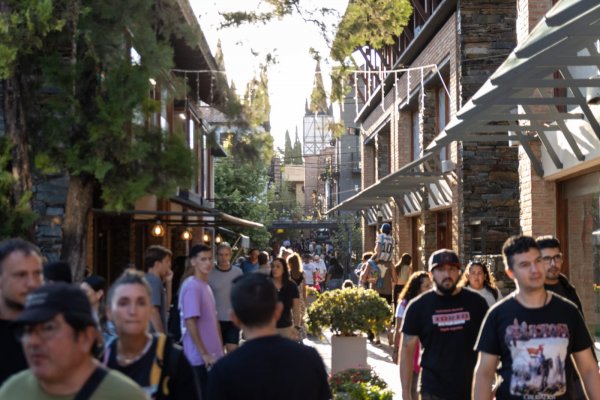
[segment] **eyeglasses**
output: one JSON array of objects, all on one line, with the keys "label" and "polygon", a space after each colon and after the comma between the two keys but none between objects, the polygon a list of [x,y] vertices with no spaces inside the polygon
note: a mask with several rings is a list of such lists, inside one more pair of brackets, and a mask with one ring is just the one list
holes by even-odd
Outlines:
[{"label": "eyeglasses", "polygon": [[542,261],[547,264],[549,264],[553,261],[556,263],[563,260],[563,256],[562,253],[558,253],[557,255],[551,256],[547,255],[542,257]]},{"label": "eyeglasses", "polygon": [[19,341],[23,341],[27,340],[34,332],[41,340],[46,341],[52,339],[57,333],[61,328],[61,322],[51,320],[40,324],[32,325],[24,325],[20,327],[15,330],[15,335]]}]

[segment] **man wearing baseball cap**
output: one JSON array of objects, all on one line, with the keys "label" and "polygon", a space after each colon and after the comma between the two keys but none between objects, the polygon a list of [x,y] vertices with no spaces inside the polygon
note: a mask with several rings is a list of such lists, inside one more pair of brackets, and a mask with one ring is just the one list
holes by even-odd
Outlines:
[{"label": "man wearing baseball cap", "polygon": [[477,293],[457,287],[461,271],[461,264],[458,256],[453,250],[441,249],[433,253],[429,259],[429,270],[434,280],[434,289],[424,293],[411,301],[405,312],[402,327],[400,363],[400,375],[404,400],[412,400],[411,393],[413,370],[413,361],[417,341],[420,341],[422,349],[420,361],[421,371],[419,382],[420,400],[462,400],[470,398],[473,373],[478,356],[473,349],[479,329],[488,308],[486,301]]},{"label": "man wearing baseball cap", "polygon": [[125,398],[139,400],[146,399],[143,390],[127,377],[115,371],[109,371],[100,366],[93,357],[92,352],[97,336],[96,325],[89,300],[80,288],[62,282],[42,286],[27,296],[24,312],[13,322],[13,331],[22,344],[29,368],[11,377],[0,389],[0,399],[109,399]]}]

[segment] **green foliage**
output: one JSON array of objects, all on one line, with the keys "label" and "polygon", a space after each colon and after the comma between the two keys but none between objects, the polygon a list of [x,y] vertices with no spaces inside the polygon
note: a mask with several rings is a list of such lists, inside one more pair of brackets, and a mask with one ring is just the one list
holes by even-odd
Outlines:
[{"label": "green foliage", "polygon": [[352,0],[349,5],[343,18],[339,25],[331,50],[331,57],[340,64],[333,68],[331,75],[332,80],[331,97],[332,101],[341,101],[352,89],[349,70],[358,68],[350,56],[354,51],[364,46],[368,46],[376,50],[380,50],[386,45],[394,44],[395,40],[403,31],[413,13],[413,9],[409,0]]},{"label": "green foliage", "polygon": [[383,380],[370,368],[351,368],[334,374],[330,377],[329,381],[334,400],[393,400],[393,392],[387,388],[387,383]]},{"label": "green foliage", "polygon": [[[138,198],[150,193],[162,196],[171,195],[177,186],[190,186],[195,166],[192,154],[183,141],[184,133],[171,135],[143,123],[158,109],[158,103],[150,98],[150,77],[166,86],[183,87],[182,83],[164,76],[165,71],[172,67],[173,51],[170,39],[174,37],[189,39],[194,31],[179,21],[176,0],[165,0],[157,4],[152,0],[130,0],[115,7],[113,3],[102,0],[85,0],[80,3],[76,1],[67,1],[64,5],[70,12],[62,29],[46,35],[38,52],[22,59],[28,67],[20,72],[32,78],[29,92],[44,94],[28,97],[29,121],[36,164],[45,171],[61,170],[73,175],[85,175],[95,179],[100,185],[106,209],[121,210],[128,207]],[[127,49],[129,44],[140,56],[135,62]]]},{"label": "green foliage", "polygon": [[292,152],[292,156],[291,163],[297,165],[302,165],[303,163],[302,145],[299,139],[297,129],[296,130],[296,135],[294,145]]},{"label": "green foliage", "polygon": [[[226,148],[229,152],[230,156],[218,159],[215,168],[215,188],[216,198],[215,203],[216,207],[230,214],[246,219],[266,224],[272,219],[269,204],[271,200],[267,187],[273,140],[269,133],[254,132],[245,134],[235,139],[235,143],[229,144]],[[260,247],[267,247],[271,235],[264,229],[244,228],[238,230],[249,236],[253,244]]]},{"label": "green foliage", "polygon": [[243,103],[243,115],[244,119],[252,129],[261,126],[266,130],[270,130],[270,110],[271,112],[268,90],[268,78],[267,74],[268,68],[268,64],[266,65],[261,65],[258,77],[255,76],[247,85]]},{"label": "green foliage", "polygon": [[284,164],[291,164],[293,159],[293,150],[289,133],[290,132],[286,130],[285,139],[285,143],[283,161]]},{"label": "green foliage", "polygon": [[359,47],[367,45],[375,49],[381,49],[385,45],[393,44],[396,37],[400,35],[410,19],[413,10],[409,0],[352,0],[349,4],[345,14],[339,26],[332,48],[331,54],[334,59],[342,63]]},{"label": "green foliage", "polygon": [[13,189],[16,180],[8,169],[11,159],[11,147],[8,141],[5,137],[0,137],[0,222],[0,239],[18,236],[27,236],[27,232],[38,218],[38,214],[30,210],[29,203],[31,196],[31,192],[28,192],[21,196],[17,204],[11,202]]},{"label": "green foliage", "polygon": [[4,79],[12,75],[16,64],[19,57],[36,51],[42,48],[44,44],[44,37],[51,32],[63,29],[65,15],[57,11],[54,2],[50,0],[3,0],[0,15],[0,79]]},{"label": "green foliage", "polygon": [[352,336],[361,332],[365,333],[369,331],[379,332],[383,331],[391,315],[391,308],[384,299],[380,297],[376,291],[359,288],[345,288],[325,292],[308,308],[308,329],[313,335],[321,336],[323,329],[329,328],[334,335]]}]

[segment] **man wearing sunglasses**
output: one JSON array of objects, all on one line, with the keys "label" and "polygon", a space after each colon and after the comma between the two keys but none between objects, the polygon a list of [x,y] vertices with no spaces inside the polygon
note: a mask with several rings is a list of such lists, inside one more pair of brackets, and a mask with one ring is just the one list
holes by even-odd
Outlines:
[{"label": "man wearing sunglasses", "polygon": [[546,290],[549,290],[562,296],[573,302],[583,314],[582,304],[574,286],[570,283],[568,279],[562,272],[562,268],[564,261],[563,255],[561,251],[559,240],[555,237],[550,235],[536,237],[536,242],[541,251],[543,264],[546,271],[546,276],[544,284]]}]

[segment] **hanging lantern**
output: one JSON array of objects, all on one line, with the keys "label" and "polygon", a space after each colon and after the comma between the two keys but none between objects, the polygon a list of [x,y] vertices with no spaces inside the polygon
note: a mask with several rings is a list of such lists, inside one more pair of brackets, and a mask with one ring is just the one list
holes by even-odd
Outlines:
[{"label": "hanging lantern", "polygon": [[220,234],[217,234],[216,238],[215,239],[216,244],[220,244],[222,242],[222,238]]},{"label": "hanging lantern", "polygon": [[203,235],[203,241],[206,243],[210,242],[211,238],[208,232],[205,232]]},{"label": "hanging lantern", "polygon": [[163,237],[165,234],[166,233],[165,229],[160,220],[157,220],[155,224],[152,228],[151,231],[151,235],[155,237]]},{"label": "hanging lantern", "polygon": [[189,228],[185,228],[181,235],[181,239],[185,241],[189,241],[192,240],[193,236],[192,232]]}]

